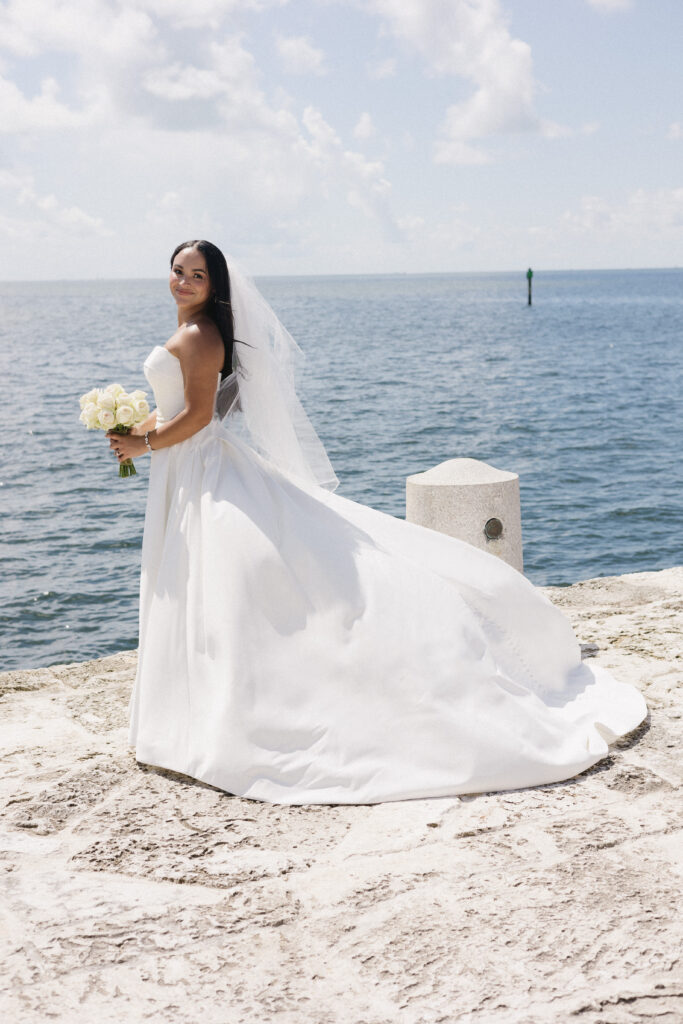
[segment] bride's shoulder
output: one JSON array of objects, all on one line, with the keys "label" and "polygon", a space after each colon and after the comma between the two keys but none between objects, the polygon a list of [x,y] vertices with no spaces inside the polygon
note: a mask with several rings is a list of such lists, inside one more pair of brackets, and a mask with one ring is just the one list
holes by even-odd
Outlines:
[{"label": "bride's shoulder", "polygon": [[208,319],[181,325],[166,345],[169,350],[180,359],[203,359],[213,357],[222,361],[224,357],[224,349],[223,340],[217,325]]},{"label": "bride's shoulder", "polygon": [[182,344],[190,345],[195,344],[210,344],[216,342],[222,345],[222,338],[218,327],[215,322],[208,318],[180,325],[176,334],[178,341]]}]

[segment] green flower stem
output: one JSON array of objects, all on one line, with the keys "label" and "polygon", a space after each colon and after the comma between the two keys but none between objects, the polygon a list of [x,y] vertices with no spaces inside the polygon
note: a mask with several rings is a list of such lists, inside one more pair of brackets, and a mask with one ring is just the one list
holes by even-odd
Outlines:
[{"label": "green flower stem", "polygon": [[[128,477],[133,475],[137,475],[137,471],[135,467],[132,459],[128,459],[119,464],[119,477]],[[126,434],[130,433],[131,428],[122,426],[117,424],[113,429],[116,433]]]}]

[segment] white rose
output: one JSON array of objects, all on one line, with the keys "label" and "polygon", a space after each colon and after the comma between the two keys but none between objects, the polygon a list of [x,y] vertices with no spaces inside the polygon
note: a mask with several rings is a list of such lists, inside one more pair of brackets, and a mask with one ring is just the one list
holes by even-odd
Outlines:
[{"label": "white rose", "polygon": [[99,411],[97,405],[93,402],[89,402],[84,408],[80,417],[81,422],[85,424],[88,429],[97,429],[99,425],[99,418],[98,420]]},{"label": "white rose", "polygon": [[98,412],[98,417],[99,425],[104,429],[110,429],[114,427],[116,420],[113,410],[106,408],[100,408]]},{"label": "white rose", "polygon": [[135,411],[138,423],[146,418],[149,414],[149,406],[144,397],[140,398],[133,398],[131,403]]},{"label": "white rose", "polygon": [[100,392],[99,392],[97,405],[101,410],[108,410],[114,412],[116,402],[113,394],[105,390]]},{"label": "white rose", "polygon": [[112,394],[116,397],[120,394],[124,392],[124,388],[118,383],[112,383],[105,388],[105,391]]},{"label": "white rose", "polygon": [[129,397],[134,400],[146,399],[146,392],[138,389],[131,393]]},{"label": "white rose", "polygon": [[97,401],[98,391],[99,389],[95,388],[90,391],[82,396],[79,401],[81,409],[83,409],[88,405],[93,403]]},{"label": "white rose", "polygon": [[127,427],[132,425],[135,420],[135,411],[132,405],[123,403],[122,405],[117,403],[116,414],[116,420],[117,424]]}]

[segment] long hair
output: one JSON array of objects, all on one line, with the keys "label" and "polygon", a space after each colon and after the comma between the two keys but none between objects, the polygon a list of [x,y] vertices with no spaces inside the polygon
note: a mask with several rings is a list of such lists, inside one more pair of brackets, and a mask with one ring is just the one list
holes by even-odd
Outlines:
[{"label": "long hair", "polygon": [[182,243],[175,248],[170,260],[171,268],[179,252],[187,248],[196,248],[204,256],[212,289],[212,294],[202,311],[212,319],[218,328],[224,344],[225,354],[221,375],[222,380],[232,372],[234,338],[234,321],[232,311],[229,273],[226,260],[221,250],[211,242],[204,240],[190,240]]}]

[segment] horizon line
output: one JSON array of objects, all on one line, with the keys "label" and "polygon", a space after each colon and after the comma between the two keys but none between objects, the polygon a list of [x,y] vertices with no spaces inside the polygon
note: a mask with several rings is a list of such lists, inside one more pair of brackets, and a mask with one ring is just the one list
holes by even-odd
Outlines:
[{"label": "horizon line", "polygon": [[[502,270],[418,271],[353,272],[307,273],[258,273],[248,274],[254,279],[288,279],[297,278],[304,279],[377,278],[400,277],[435,277],[521,275],[525,276],[529,267],[525,269]],[[158,282],[167,280],[164,276],[112,277],[99,276],[86,278],[82,277],[65,278],[61,277],[21,278],[1,277],[2,284],[85,283],[139,281]],[[545,268],[534,270],[534,274],[558,274],[569,273],[573,274],[643,272],[671,272],[683,270],[683,266],[670,266],[575,268]]]}]

